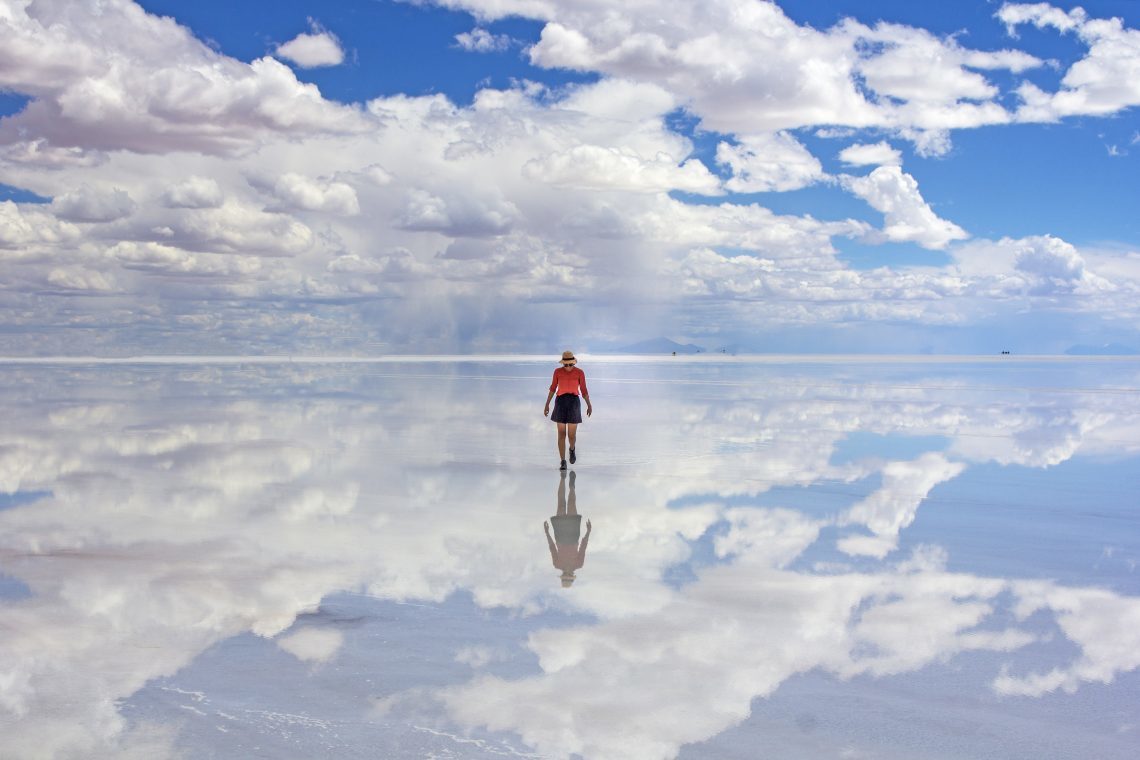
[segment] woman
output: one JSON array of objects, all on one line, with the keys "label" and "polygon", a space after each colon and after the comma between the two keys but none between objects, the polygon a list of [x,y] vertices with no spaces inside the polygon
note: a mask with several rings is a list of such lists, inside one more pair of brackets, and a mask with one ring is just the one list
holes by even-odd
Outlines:
[{"label": "woman", "polygon": [[[555,369],[544,409],[544,416],[550,416],[551,420],[557,424],[557,446],[561,462],[560,469],[567,470],[566,443],[569,438],[569,463],[576,463],[576,428],[582,421],[579,393],[587,402],[587,416],[592,416],[592,405],[589,398],[584,372],[576,366],[576,360],[572,352],[568,350],[562,353],[561,368]],[[550,409],[550,401],[557,394],[553,415]]]}]

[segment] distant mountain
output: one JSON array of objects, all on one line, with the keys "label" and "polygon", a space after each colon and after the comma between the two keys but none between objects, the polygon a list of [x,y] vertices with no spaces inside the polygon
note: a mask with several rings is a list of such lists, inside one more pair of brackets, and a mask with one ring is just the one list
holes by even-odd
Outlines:
[{"label": "distant mountain", "polygon": [[1085,344],[1075,345],[1066,350],[1064,354],[1078,356],[1082,355],[1089,356],[1093,355],[1108,356],[1118,356],[1135,355],[1140,354],[1140,352],[1133,348],[1119,343],[1107,343],[1100,345],[1089,345]]},{"label": "distant mountain", "polygon": [[658,337],[615,349],[618,353],[641,354],[671,354],[675,352],[679,354],[693,354],[707,352],[703,347],[692,344],[681,344],[664,337]]}]

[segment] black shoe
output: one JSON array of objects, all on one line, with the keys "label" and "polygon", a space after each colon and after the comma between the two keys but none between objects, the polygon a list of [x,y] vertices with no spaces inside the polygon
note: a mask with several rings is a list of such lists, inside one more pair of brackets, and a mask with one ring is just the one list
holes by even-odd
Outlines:
[{"label": "black shoe", "polygon": [[571,448],[569,452],[569,462],[573,465],[576,461],[576,456],[575,449]]},{"label": "black shoe", "polygon": [[563,471],[567,469],[567,461],[564,459],[561,460],[560,470],[564,470]]}]

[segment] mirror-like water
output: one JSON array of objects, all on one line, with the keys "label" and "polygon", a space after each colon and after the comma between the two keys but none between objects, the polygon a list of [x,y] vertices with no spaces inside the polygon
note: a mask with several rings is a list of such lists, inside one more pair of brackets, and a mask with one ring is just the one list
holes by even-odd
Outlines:
[{"label": "mirror-like water", "polygon": [[1140,518],[1140,364],[1133,362],[760,363],[584,360],[596,413],[579,429],[578,460],[568,477],[559,473],[552,424],[541,415],[552,366],[526,361],[279,365],[2,366],[0,379],[0,756],[16,758],[457,757],[1132,758],[1140,737]]}]

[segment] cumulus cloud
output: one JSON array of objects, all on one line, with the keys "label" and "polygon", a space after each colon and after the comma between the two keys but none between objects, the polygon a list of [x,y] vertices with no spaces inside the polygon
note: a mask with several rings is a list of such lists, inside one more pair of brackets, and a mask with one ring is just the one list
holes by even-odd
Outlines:
[{"label": "cumulus cloud", "polygon": [[107,293],[116,289],[116,283],[113,276],[97,271],[74,266],[68,267],[55,267],[48,272],[46,282],[50,288],[65,292]]},{"label": "cumulus cloud", "polygon": [[734,175],[725,184],[726,188],[734,192],[759,192],[795,190],[819,181],[824,176],[820,162],[789,133],[777,133],[742,135],[736,144],[722,142],[718,144],[716,156],[718,162],[729,167]]},{"label": "cumulus cloud", "polygon": [[[557,4],[544,13],[512,3],[512,12],[537,14],[548,20],[539,41],[529,52],[536,65],[598,71],[656,83],[684,98],[711,129],[739,134],[790,129],[819,124],[910,130],[911,134],[1008,122],[1011,116],[996,102],[997,88],[975,69],[1007,69],[1019,72],[1042,62],[1019,51],[976,52],[962,47],[952,38],[939,38],[922,30],[882,23],[872,28],[849,20],[826,32],[796,25],[773,3],[746,3],[722,0],[692,10],[672,5],[667,14],[633,5],[615,13]],[[505,12],[503,6],[471,0],[459,4],[493,16]],[[855,84],[858,79],[873,95],[868,99]],[[621,34],[609,33],[618,24]]]},{"label": "cumulus cloud", "polygon": [[324,101],[316,87],[299,82],[289,68],[269,57],[246,64],[215,52],[170,18],[146,14],[132,0],[110,0],[102,3],[47,2],[13,7],[0,31],[0,87],[33,98],[23,111],[0,122],[0,144],[28,143],[28,134],[40,143],[35,152],[43,159],[54,149],[80,148],[86,151],[120,149],[149,153],[177,150],[199,150],[224,153],[249,148],[268,133],[285,134],[354,133],[369,128],[358,109]]},{"label": "cumulus cloud", "polygon": [[408,195],[400,220],[401,226],[410,230],[439,232],[454,237],[475,237],[506,234],[520,213],[513,203],[492,198],[463,197],[459,196],[446,200],[425,190],[413,190]]},{"label": "cumulus cloud", "polygon": [[274,187],[273,193],[286,207],[314,211],[323,211],[345,216],[352,216],[360,213],[360,207],[356,192],[351,186],[343,182],[309,178],[299,174],[290,172],[281,175]]},{"label": "cumulus cloud", "polygon": [[173,208],[189,208],[193,209],[210,208],[216,208],[222,205],[224,198],[220,185],[214,179],[194,176],[170,188],[164,195],[164,200],[167,205]]},{"label": "cumulus cloud", "polygon": [[1054,28],[1064,33],[1073,32],[1088,48],[1087,54],[1072,64],[1062,77],[1060,90],[1049,93],[1030,82],[1023,82],[1017,90],[1022,102],[1016,114],[1019,121],[1055,121],[1068,116],[1081,115],[1107,115],[1140,104],[1140,30],[1125,28],[1121,19],[1091,19],[1082,8],[1077,7],[1068,12],[1046,3],[1027,4],[1007,3],[1000,8],[996,16],[1005,23],[1009,32],[1013,35],[1020,24],[1032,24],[1038,28]]},{"label": "cumulus cloud", "polygon": [[310,33],[304,33],[276,47],[275,53],[278,57],[286,59],[303,68],[329,67],[341,64],[344,60],[344,52],[337,37],[314,22]]},{"label": "cumulus cloud", "polygon": [[[15,6],[0,32],[0,87],[31,96],[27,109],[0,124],[0,154],[9,182],[55,201],[0,207],[6,306],[37,334],[14,331],[5,337],[14,352],[53,341],[85,350],[80,333],[41,327],[96,319],[48,281],[52,272],[100,272],[122,292],[122,325],[112,336],[129,346],[172,334],[226,297],[226,319],[198,333],[205,342],[219,325],[251,325],[245,345],[260,345],[266,332],[315,347],[361,335],[450,352],[484,344],[527,350],[544,340],[540,325],[587,302],[592,316],[576,325],[598,337],[628,316],[622,304],[643,304],[646,326],[666,321],[742,330],[760,324],[813,324],[903,319],[930,324],[966,324],[1010,302],[1053,304],[1106,319],[1128,319],[1138,274],[1122,260],[1043,250],[998,258],[1002,274],[981,273],[969,261],[992,240],[958,252],[967,233],[935,212],[901,164],[898,140],[909,140],[922,155],[947,152],[954,130],[1010,121],[1004,72],[1025,73],[1041,62],[1015,50],[972,50],[962,41],[899,25],[845,22],[824,31],[798,25],[772,3],[716,0],[700,6],[599,8],[583,3],[456,0],[450,6],[474,11],[479,25],[456,43],[476,48],[503,41],[485,25],[509,14],[543,21],[543,38],[525,54],[537,63],[601,73],[597,81],[552,89],[531,81],[481,90],[464,106],[441,95],[379,97],[355,106],[332,103],[273,57],[245,63],[214,50],[173,21],[152,16],[128,1],[66,3],[54,1]],[[800,127],[846,138],[840,161],[875,171],[839,181],[886,217],[880,231],[854,219],[776,213],[732,194],[788,190],[832,180],[800,139]],[[908,242],[951,252],[953,266],[853,270],[832,241],[839,237]],[[674,126],[681,113],[693,119],[697,135],[720,131],[714,160]],[[995,23],[1037,23],[1047,12],[1007,10]],[[690,204],[669,195],[672,191],[722,197],[719,204]],[[1074,16],[1074,37],[1094,21]]]},{"label": "cumulus cloud", "polygon": [[634,192],[663,192],[674,190],[710,195],[721,194],[720,182],[699,160],[691,159],[679,165],[671,156],[661,154],[649,160],[619,149],[588,145],[581,145],[564,152],[556,153],[531,160],[524,165],[523,172],[530,179],[555,185],[597,190],[616,190]]},{"label": "cumulus cloud", "polygon": [[111,222],[128,216],[135,210],[136,205],[127,192],[119,188],[111,187],[94,187],[83,185],[73,191],[54,199],[51,205],[52,209],[60,219],[73,222]]},{"label": "cumulus cloud", "polygon": [[33,206],[21,206],[12,201],[0,201],[0,249],[30,255],[34,253],[43,245],[54,245],[77,241],[81,233],[76,226]]},{"label": "cumulus cloud", "polygon": [[[999,87],[984,72],[1004,69],[1016,74],[1043,65],[1042,60],[1019,50],[975,50],[962,46],[956,37],[939,37],[923,29],[882,22],[871,27],[849,19],[823,32],[795,24],[773,3],[724,0],[704,4],[699,11],[671,5],[668,12],[635,5],[618,11],[558,2],[540,4],[494,0],[448,0],[447,6],[466,8],[489,20],[517,13],[545,21],[540,41],[528,51],[533,63],[542,66],[592,71],[658,84],[685,100],[711,129],[744,135],[761,129],[775,131],[822,124],[893,129],[926,152],[944,152],[947,131],[1010,122],[1014,117],[1001,104]],[[1090,45],[1089,55],[1072,66],[1059,93],[1047,94],[1027,83],[1019,90],[1025,102],[1016,115],[1021,120],[1051,120],[1076,113],[1112,113],[1137,102],[1133,86],[1135,31],[1124,29],[1118,20],[1091,19],[1079,8],[1067,12],[1046,4],[1004,4],[995,15],[1011,32],[1024,23],[1074,32]]]},{"label": "cumulus cloud", "polygon": [[1089,269],[1083,256],[1071,243],[1052,236],[1034,236],[1021,239],[1004,238],[998,241],[982,241],[954,250],[952,254],[961,271],[980,278],[992,295],[1039,295],[1044,296],[1083,293],[1088,295],[1113,291],[1117,288],[1109,281]]},{"label": "cumulus cloud", "polygon": [[212,277],[237,278],[253,275],[261,270],[262,264],[259,257],[195,253],[176,247],[153,242],[139,243],[125,240],[108,249],[107,255],[120,264],[124,269],[170,275],[186,275],[194,277]]},{"label": "cumulus cloud", "polygon": [[492,52],[499,52],[509,49],[513,43],[509,35],[503,34],[494,34],[483,28],[477,27],[468,32],[456,34],[455,39],[460,48],[469,52],[487,53]]},{"label": "cumulus cloud", "polygon": [[840,151],[839,158],[846,164],[856,166],[866,165],[901,166],[901,152],[885,142],[871,144],[854,144]]},{"label": "cumulus cloud", "polygon": [[914,242],[929,249],[944,249],[951,241],[966,239],[969,235],[957,225],[938,216],[922,197],[915,179],[896,166],[880,166],[864,177],[845,176],[840,179],[847,189],[884,215],[883,238],[893,242]]},{"label": "cumulus cloud", "polygon": [[81,148],[77,146],[53,146],[44,138],[17,140],[7,145],[0,146],[0,157],[13,164],[48,169],[57,169],[96,166],[105,161],[106,157],[101,151]]},{"label": "cumulus cloud", "polygon": [[1004,3],[995,15],[1006,25],[1007,34],[1015,37],[1017,25],[1030,23],[1039,28],[1052,27],[1064,32],[1076,30],[1087,20],[1087,14],[1083,8],[1077,7],[1068,12],[1044,2],[1034,4]]},{"label": "cumulus cloud", "polygon": [[315,236],[308,226],[287,214],[265,211],[255,205],[234,200],[225,202],[218,208],[195,209],[172,220],[166,242],[178,244],[191,250],[277,256],[290,256],[306,251],[313,245]]}]

